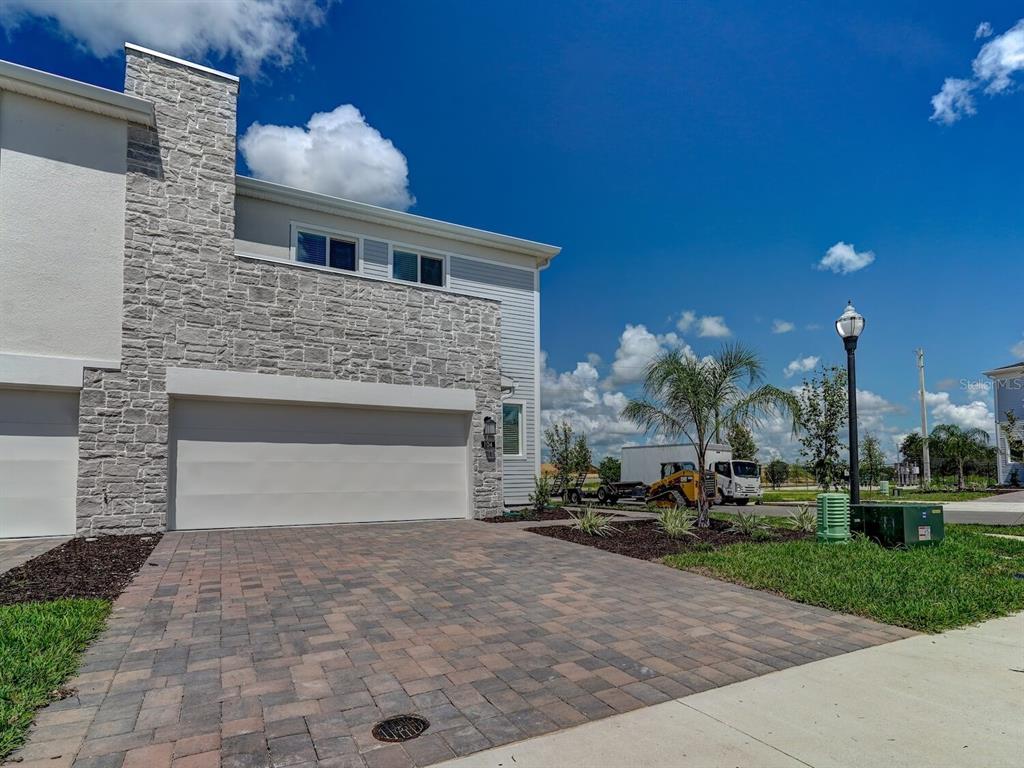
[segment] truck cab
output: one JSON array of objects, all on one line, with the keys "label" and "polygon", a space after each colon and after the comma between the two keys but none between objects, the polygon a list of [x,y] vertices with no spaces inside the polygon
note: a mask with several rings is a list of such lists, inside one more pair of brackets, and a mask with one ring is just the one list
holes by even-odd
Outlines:
[{"label": "truck cab", "polygon": [[741,460],[731,460],[729,461],[717,461],[712,464],[716,480],[716,500],[719,504],[730,502],[740,505],[746,505],[750,499],[756,499],[761,497],[760,468],[756,462]]}]

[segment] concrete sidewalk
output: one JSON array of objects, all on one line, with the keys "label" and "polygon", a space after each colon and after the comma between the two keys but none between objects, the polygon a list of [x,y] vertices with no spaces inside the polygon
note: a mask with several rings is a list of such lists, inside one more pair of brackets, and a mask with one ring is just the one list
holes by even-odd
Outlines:
[{"label": "concrete sidewalk", "polygon": [[939,635],[923,635],[797,667],[440,764],[446,768],[616,768],[627,765],[642,768],[754,768],[812,766],[816,768],[987,767],[1020,766],[1024,750],[1024,613]]}]

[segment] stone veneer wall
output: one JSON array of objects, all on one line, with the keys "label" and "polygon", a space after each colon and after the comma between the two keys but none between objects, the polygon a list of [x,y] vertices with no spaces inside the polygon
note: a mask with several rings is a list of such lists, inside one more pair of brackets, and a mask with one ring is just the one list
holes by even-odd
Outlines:
[{"label": "stone veneer wall", "polygon": [[274,374],[475,389],[478,408],[473,418],[474,514],[496,514],[502,509],[501,456],[489,461],[480,447],[484,415],[500,418],[500,305],[489,300],[239,258],[234,251],[236,81],[128,49],[125,92],[154,102],[157,128],[129,127],[123,325],[123,363],[121,371],[87,370],[81,397],[77,519],[79,533],[163,530],[167,520],[169,400],[165,391],[166,367],[197,367]]}]

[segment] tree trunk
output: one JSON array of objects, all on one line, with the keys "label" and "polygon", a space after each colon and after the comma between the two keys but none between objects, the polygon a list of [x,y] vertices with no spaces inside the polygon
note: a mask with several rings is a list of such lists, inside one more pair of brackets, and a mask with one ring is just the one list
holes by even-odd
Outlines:
[{"label": "tree trunk", "polygon": [[958,460],[958,490],[963,491],[965,487],[964,470],[964,464],[963,460]]},{"label": "tree trunk", "polygon": [[710,526],[708,503],[705,491],[703,474],[706,460],[706,455],[704,451],[699,448],[698,453],[697,492],[698,509],[697,524],[697,528],[709,528]]}]

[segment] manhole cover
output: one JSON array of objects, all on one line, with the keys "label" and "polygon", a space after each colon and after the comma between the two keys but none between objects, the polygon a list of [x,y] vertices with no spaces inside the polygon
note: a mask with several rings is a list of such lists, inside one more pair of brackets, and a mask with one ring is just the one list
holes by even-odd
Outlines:
[{"label": "manhole cover", "polygon": [[424,718],[414,715],[402,715],[389,718],[378,723],[372,728],[372,734],[377,740],[385,742],[402,742],[412,740],[423,734],[429,728],[429,722]]}]

